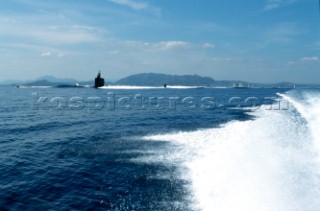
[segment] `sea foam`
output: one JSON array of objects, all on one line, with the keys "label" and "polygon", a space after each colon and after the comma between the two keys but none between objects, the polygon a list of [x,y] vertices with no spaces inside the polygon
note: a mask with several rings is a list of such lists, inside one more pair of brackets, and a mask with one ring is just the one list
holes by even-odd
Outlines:
[{"label": "sea foam", "polygon": [[247,121],[232,121],[218,128],[208,129],[191,132],[179,132],[167,134],[151,135],[143,137],[144,140],[155,141],[164,141],[170,143],[175,150],[154,154],[151,160],[181,166],[181,177],[190,181],[190,196],[194,202],[194,208],[207,211],[218,210],[268,211],[287,210],[305,211],[319,210],[320,204],[320,167],[318,158],[319,154],[320,95],[307,93],[298,98],[292,93],[284,95],[278,94],[291,102],[289,110],[269,110],[262,108],[251,113],[258,118]]}]

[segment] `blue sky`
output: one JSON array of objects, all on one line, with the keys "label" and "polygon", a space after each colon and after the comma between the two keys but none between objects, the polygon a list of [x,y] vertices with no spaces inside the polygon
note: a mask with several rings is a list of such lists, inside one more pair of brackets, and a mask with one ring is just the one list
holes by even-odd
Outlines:
[{"label": "blue sky", "polygon": [[218,80],[242,80],[256,82],[267,82],[290,81],[304,83],[320,83],[320,29],[319,0],[226,0],[222,1],[214,0],[59,0],[7,0],[1,2],[0,13],[0,81],[10,79],[29,80],[45,75],[51,75],[62,78],[74,78],[80,80],[91,80],[100,69],[107,80],[115,80],[131,74],[146,72],[152,72],[172,74],[196,74],[213,77]]}]

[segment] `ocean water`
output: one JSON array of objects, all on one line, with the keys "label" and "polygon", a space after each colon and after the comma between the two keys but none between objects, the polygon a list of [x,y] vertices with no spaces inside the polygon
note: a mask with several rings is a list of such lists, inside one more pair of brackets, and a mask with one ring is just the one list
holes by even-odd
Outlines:
[{"label": "ocean water", "polygon": [[199,210],[288,211],[315,211],[320,209],[320,89],[225,89],[172,87],[167,89],[161,88],[117,87],[100,89],[84,88],[27,88],[21,89],[3,85],[0,92],[0,210],[187,210]]}]

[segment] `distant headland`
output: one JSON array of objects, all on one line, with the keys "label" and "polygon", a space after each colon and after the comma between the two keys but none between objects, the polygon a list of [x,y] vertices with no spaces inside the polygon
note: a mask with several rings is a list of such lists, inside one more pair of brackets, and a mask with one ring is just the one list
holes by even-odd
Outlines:
[{"label": "distant headland", "polygon": [[[155,73],[143,73],[131,75],[114,82],[106,81],[105,84],[100,72],[96,78],[92,77],[92,80],[84,81],[79,81],[72,79],[59,79],[52,76],[44,76],[37,79],[33,81],[24,82],[17,82],[11,81],[0,83],[0,84],[4,85],[27,86],[45,86],[68,87],[100,87],[104,85],[106,86],[110,85],[115,86],[160,86],[190,86],[213,87],[238,88],[283,88],[304,87],[320,87],[320,85],[316,84],[296,84],[292,82],[284,82],[265,84],[267,83],[254,83],[238,80],[215,80],[210,77],[205,77],[197,75],[174,75]],[[107,74],[104,75],[107,77]]]}]

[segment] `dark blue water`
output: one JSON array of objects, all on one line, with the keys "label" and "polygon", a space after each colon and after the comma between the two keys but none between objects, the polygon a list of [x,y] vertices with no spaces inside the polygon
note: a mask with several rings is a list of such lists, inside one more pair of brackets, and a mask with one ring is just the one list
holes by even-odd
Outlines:
[{"label": "dark blue water", "polygon": [[[2,210],[113,210],[194,210],[193,201],[190,191],[190,181],[184,178],[182,169],[174,163],[148,162],[138,162],[156,151],[162,150],[168,152],[174,148],[172,143],[160,141],[150,141],[140,138],[154,134],[164,134],[182,131],[195,131],[208,128],[216,128],[233,120],[246,121],[257,118],[248,112],[250,108],[262,103],[269,104],[277,97],[276,92],[284,93],[289,90],[275,89],[170,89],[120,90],[77,88],[20,89],[13,87],[2,86],[0,93],[1,100],[0,115],[0,206]],[[249,101],[244,101],[249,97],[255,97],[254,105]]]}]

